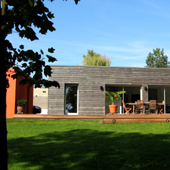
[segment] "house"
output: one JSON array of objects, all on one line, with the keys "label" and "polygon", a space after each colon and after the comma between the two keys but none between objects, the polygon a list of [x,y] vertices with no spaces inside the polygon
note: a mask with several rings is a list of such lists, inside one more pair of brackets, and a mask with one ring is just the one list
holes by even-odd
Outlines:
[{"label": "house", "polygon": [[[9,88],[7,88],[6,95],[6,118],[13,118],[15,113],[17,113],[17,100],[20,99],[26,99],[27,101],[27,103],[24,110],[24,113],[32,113],[33,111],[33,86],[30,86],[30,84],[20,85],[19,83],[21,79],[22,78],[14,79],[12,77],[7,77],[9,84]],[[15,74],[14,70],[15,69],[11,68],[7,71],[7,75],[9,74],[10,76],[14,74]]]},{"label": "house", "polygon": [[127,92],[122,95],[121,99],[117,102],[118,106],[118,113],[124,113],[121,100],[122,98],[126,102],[134,102],[140,99],[144,100],[146,102],[153,99],[158,101],[156,102],[161,102],[165,99],[164,113],[170,113],[170,69],[162,68],[146,68],[124,67],[116,67],[94,66],[51,66],[52,70],[52,77],[49,77],[49,80],[53,80],[57,81],[60,85],[60,89],[53,87],[49,87],[48,104],[48,114],[65,115],[63,114],[80,115],[104,115],[108,113],[108,107],[105,101],[105,90],[110,91],[115,91],[124,90]]},{"label": "house", "polygon": [[41,88],[34,88],[33,97],[33,105],[41,107],[42,110],[41,114],[47,114],[48,110],[48,88],[43,88],[43,87]]}]

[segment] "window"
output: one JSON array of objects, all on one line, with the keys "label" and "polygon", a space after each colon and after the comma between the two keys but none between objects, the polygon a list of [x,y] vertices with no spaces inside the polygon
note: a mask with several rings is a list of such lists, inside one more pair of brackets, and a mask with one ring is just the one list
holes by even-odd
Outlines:
[{"label": "window", "polygon": [[[121,95],[121,98],[114,103],[117,105],[118,105],[117,112],[118,113],[124,113],[124,109],[122,105],[122,101],[123,99],[125,103],[131,102],[133,103],[137,101],[138,100],[140,100],[140,86],[118,86],[110,85],[106,85],[106,91],[111,91],[115,92],[120,91],[126,91],[126,93]],[[106,114],[109,113],[109,109],[108,105],[110,104],[106,103],[105,104],[105,112]]]},{"label": "window", "polygon": [[66,84],[65,87],[65,114],[74,115],[78,114],[78,85],[68,84]]},{"label": "window", "polygon": [[[155,100],[159,103],[162,103],[163,100],[165,100],[165,104],[164,108],[163,113],[170,113],[170,87],[158,86],[149,86],[149,100]],[[160,108],[160,106],[157,107]]]},{"label": "window", "polygon": [[[124,89],[122,88],[124,87],[120,86],[106,85],[105,89],[106,87],[106,91],[117,92],[117,91],[121,91]],[[117,106],[118,104],[117,113],[122,113],[122,100],[121,102],[122,98],[122,96],[121,94],[121,98],[118,100],[114,102]],[[106,114],[109,113],[109,105],[112,103],[107,103],[105,100],[105,112]]]}]

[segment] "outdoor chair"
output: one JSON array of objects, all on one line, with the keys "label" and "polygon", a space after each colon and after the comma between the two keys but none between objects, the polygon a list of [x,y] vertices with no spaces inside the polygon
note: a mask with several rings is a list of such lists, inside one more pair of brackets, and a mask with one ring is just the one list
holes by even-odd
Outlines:
[{"label": "outdoor chair", "polygon": [[155,111],[156,115],[158,112],[157,107],[156,100],[150,100],[149,107],[149,113],[151,113],[151,111]]},{"label": "outdoor chair", "polygon": [[165,99],[164,101],[163,99],[161,109],[159,111],[160,114],[163,114],[163,112],[162,112],[164,108],[165,103]]},{"label": "outdoor chair", "polygon": [[149,103],[151,102],[144,102],[145,112],[147,115],[149,112]]},{"label": "outdoor chair", "polygon": [[144,114],[145,110],[144,104],[144,100],[137,100],[137,102],[135,110],[136,114],[139,110],[140,111]]},{"label": "outdoor chair", "polygon": [[125,112],[126,110],[125,114],[130,114],[131,108],[126,107],[125,102],[124,104],[124,100],[122,100],[123,105]]}]

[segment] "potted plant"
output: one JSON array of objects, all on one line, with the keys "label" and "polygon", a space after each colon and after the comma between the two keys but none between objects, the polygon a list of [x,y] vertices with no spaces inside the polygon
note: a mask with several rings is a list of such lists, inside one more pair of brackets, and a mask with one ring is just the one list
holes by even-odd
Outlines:
[{"label": "potted plant", "polygon": [[24,108],[27,102],[27,100],[23,99],[19,99],[17,102],[17,113],[23,113]]},{"label": "potted plant", "polygon": [[110,104],[111,103],[113,104],[109,105],[109,109],[111,114],[116,113],[117,113],[117,109],[118,105],[115,105],[114,102],[120,99],[121,96],[119,95],[127,92],[125,91],[121,91],[115,92],[105,91],[106,95],[106,102]]}]

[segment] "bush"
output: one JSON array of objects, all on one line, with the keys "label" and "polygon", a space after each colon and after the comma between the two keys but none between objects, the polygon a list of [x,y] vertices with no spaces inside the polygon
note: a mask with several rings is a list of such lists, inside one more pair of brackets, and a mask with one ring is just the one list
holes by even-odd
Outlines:
[{"label": "bush", "polygon": [[27,101],[28,100],[20,99],[17,101],[17,106],[23,106],[24,107],[26,105]]}]

